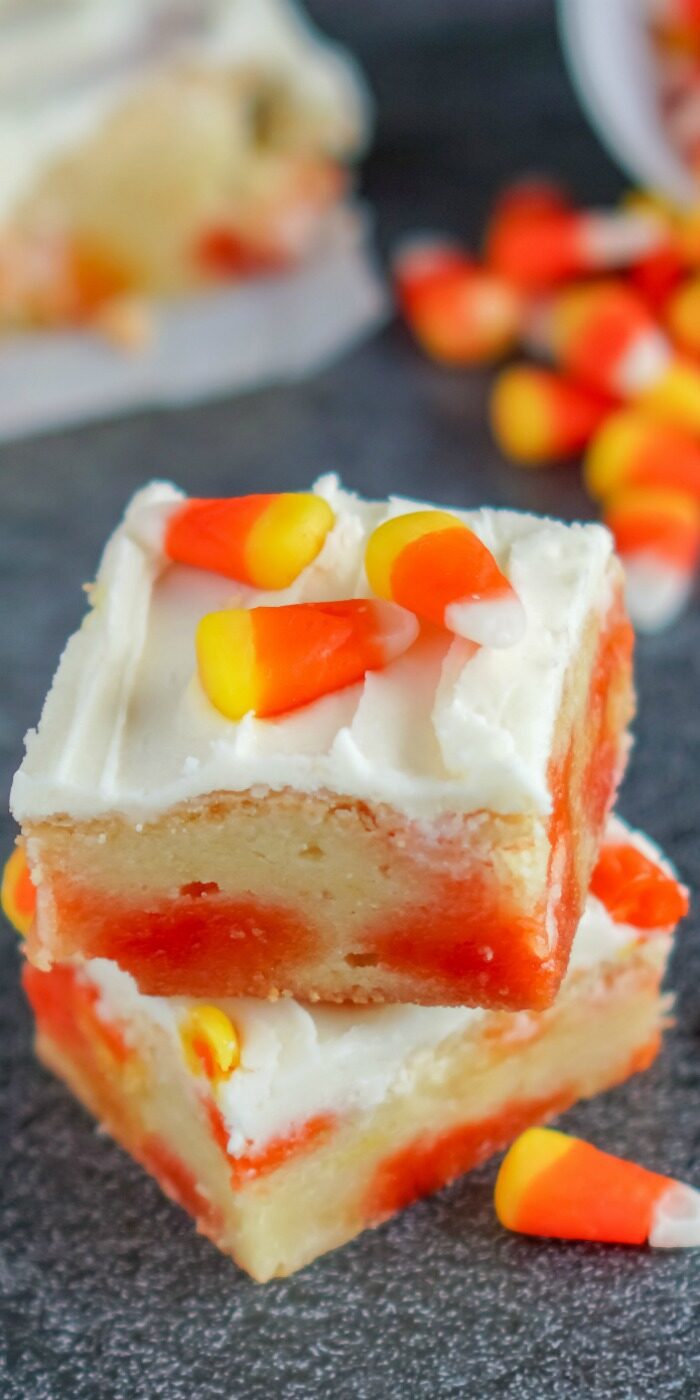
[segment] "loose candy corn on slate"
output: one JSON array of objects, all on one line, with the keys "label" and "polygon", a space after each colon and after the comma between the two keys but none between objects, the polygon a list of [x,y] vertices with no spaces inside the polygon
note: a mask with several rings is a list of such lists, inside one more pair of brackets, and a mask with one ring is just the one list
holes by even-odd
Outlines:
[{"label": "loose candy corn on slate", "polygon": [[[218,534],[210,570],[174,562],[157,542],[187,503],[175,489],[157,484],[137,496],[108,547],[92,594],[93,610],[68,646],[12,797],[40,894],[28,952],[39,967],[76,956],[111,958],[132,974],[145,992],[204,996],[290,994],[305,999],[541,1008],[551,1003],[562,978],[609,806],[624,764],[631,707],[631,631],[622,602],[622,576],[607,534],[597,526],[574,526],[493,510],[448,514],[446,531],[423,533],[400,557],[420,507],[410,501],[361,502],[328,477],[313,493],[335,519],[321,550],[286,589],[262,592],[222,574]],[[361,643],[338,641],[339,618],[352,634],[351,614],[371,623]],[[468,554],[453,554],[443,543],[464,539]],[[448,629],[465,624],[476,645]]]},{"label": "loose candy corn on slate", "polygon": [[700,501],[700,441],[684,430],[673,425],[655,420],[635,409],[612,413],[591,440],[584,462],[584,482],[591,496],[596,500],[603,501],[620,490],[631,487],[663,487],[684,492]]},{"label": "loose candy corn on slate", "polygon": [[690,355],[700,355],[700,277],[695,276],[673,291],[664,306],[663,319],[669,334],[678,349]]},{"label": "loose candy corn on slate", "polygon": [[525,613],[515,591],[482,541],[454,515],[444,511],[427,510],[407,513],[384,522],[370,535],[365,554],[365,567],[369,584],[378,597],[389,600],[477,645],[510,646],[522,639],[526,626]]},{"label": "loose candy corn on slate", "polygon": [[[258,1280],[291,1272],[485,1159],[530,1123],[537,1122],[645,1067],[655,1055],[665,1011],[658,985],[671,942],[667,925],[653,930],[614,920],[603,902],[591,897],[575,937],[569,972],[554,1006],[548,1012],[508,1014],[461,1008],[314,1008],[299,1002],[145,997],[128,976],[106,961],[25,972],[25,986],[37,1018],[37,1051],[169,1194],[195,1216],[200,1229]],[[646,856],[666,881],[652,846],[615,823],[609,837]],[[608,871],[605,898],[620,902],[619,880]]]},{"label": "loose candy corn on slate", "polygon": [[553,1238],[660,1247],[700,1247],[700,1192],[672,1179],[602,1151],[577,1138],[555,1130],[537,1127],[528,1129],[510,1148],[499,1170],[494,1197],[498,1218],[505,1227],[520,1233]]},{"label": "loose candy corn on slate", "polygon": [[654,415],[700,433],[700,368],[677,354],[641,299],[631,287],[621,282],[576,285],[556,293],[546,305],[535,308],[527,338],[532,348],[551,356],[563,369],[593,387],[617,397],[636,401]]},{"label": "loose candy corn on slate", "polygon": [[477,265],[445,239],[418,239],[399,249],[394,262],[394,274],[399,301],[407,321],[417,341],[434,358],[452,364],[477,364],[499,358],[513,346],[521,327],[522,303],[519,292],[498,273]]},{"label": "loose candy corn on slate", "polygon": [[583,275],[626,266],[640,258],[658,250],[664,243],[665,231],[662,221],[653,213],[631,211],[589,212],[553,208],[532,211],[529,217],[523,210],[517,217],[505,215],[492,230],[488,242],[488,263],[506,279],[531,292],[540,292]]},{"label": "loose candy corn on slate", "polygon": [[525,465],[540,465],[578,455],[610,413],[615,400],[576,381],[539,366],[520,364],[505,369],[495,381],[490,402],[490,418],[495,439],[506,456]]},{"label": "loose candy corn on slate", "polygon": [[617,549],[625,567],[627,605],[634,623],[640,630],[652,632],[666,626],[681,613],[691,593],[700,555],[700,501],[686,493],[663,487],[624,488],[605,501],[603,516],[615,539]]},{"label": "loose candy corn on slate", "polygon": [[[576,210],[558,184],[536,178],[512,183],[497,200],[485,236],[485,266],[520,292],[521,341],[525,347],[557,368],[517,363],[501,372],[493,386],[489,410],[493,435],[505,456],[525,466],[547,465],[587,451],[585,479],[593,497],[601,501],[627,486],[667,487],[697,495],[700,458],[700,344],[693,322],[697,289],[692,271],[700,261],[700,219],[695,211],[676,210],[659,197],[633,191],[611,214]],[[454,240],[426,236],[404,247],[395,264],[399,304],[411,324],[416,314],[411,298],[423,286],[440,286],[441,323],[456,315],[455,276],[465,275],[467,256]],[[630,609],[642,630],[661,628],[676,618],[692,592],[694,566],[671,567],[650,556],[643,561],[632,558],[629,581]],[[620,269],[615,278],[572,280],[619,259]]]}]

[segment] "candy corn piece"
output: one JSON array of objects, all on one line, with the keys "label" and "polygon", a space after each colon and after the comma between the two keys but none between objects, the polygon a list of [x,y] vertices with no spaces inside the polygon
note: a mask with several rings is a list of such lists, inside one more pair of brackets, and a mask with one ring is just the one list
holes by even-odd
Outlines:
[{"label": "candy corn piece", "polygon": [[140,544],[162,553],[171,561],[221,574],[260,590],[280,590],[289,587],[303,570],[317,557],[334,522],[334,512],[324,499],[312,493],[281,493],[214,499],[189,499],[165,511],[161,505],[146,507],[130,515],[127,524],[129,532]]},{"label": "candy corn piece", "polygon": [[625,568],[627,607],[633,622],[639,630],[652,632],[662,629],[680,614],[689,597],[700,552],[700,503],[685,493],[665,488],[640,488],[621,490],[606,502],[602,519],[614,535],[617,548]]},{"label": "candy corn piece", "polygon": [[451,513],[437,510],[423,510],[402,515],[386,521],[374,531],[367,542],[365,564],[368,581],[374,593],[476,644],[498,647],[509,646],[522,638],[526,623],[522,604],[491,553],[475,534]]},{"label": "candy corn piece", "polygon": [[31,880],[23,847],[17,845],[4,866],[0,896],[3,911],[7,919],[22,936],[27,935],[34,916],[36,901],[36,890]]},{"label": "candy corn piece", "polygon": [[471,364],[489,361],[503,354],[514,344],[520,329],[522,317],[521,297],[515,288],[499,275],[472,262],[465,255],[443,243],[430,245],[425,241],[398,253],[395,268],[400,303],[415,338],[426,352],[438,360],[455,364]]},{"label": "candy corn piece", "polygon": [[639,295],[630,286],[618,281],[578,285],[558,292],[546,306],[534,310],[526,336],[530,348],[548,355],[563,368],[586,383],[616,397],[635,400],[659,417],[700,432],[700,367],[685,361],[675,353],[667,337],[658,326]]},{"label": "candy corn piece", "polygon": [[608,396],[550,370],[530,365],[520,364],[504,370],[497,379],[492,392],[490,407],[491,424],[495,439],[504,454],[525,465],[550,463],[578,454],[610,412],[612,400]]},{"label": "candy corn piece", "polygon": [[419,632],[416,617],[398,606],[366,599],[354,599],[345,601],[229,610],[207,614],[199,623],[195,639],[200,682],[211,703],[230,720],[237,721],[250,712],[261,718],[286,713],[361,680],[368,671],[381,669],[410,646]]},{"label": "candy corn piece", "polygon": [[670,299],[683,281],[687,270],[687,265],[674,239],[670,237],[662,245],[637,262],[630,270],[629,277],[631,284],[655,316],[663,315]]},{"label": "candy corn piece", "polygon": [[671,337],[678,349],[689,354],[700,355],[700,276],[694,276],[674,291],[667,302],[664,311],[664,322]]},{"label": "candy corn piece", "polygon": [[494,1198],[496,1213],[502,1226],[519,1233],[550,1238],[671,1248],[700,1247],[700,1191],[602,1151],[576,1137],[547,1128],[530,1128],[515,1141],[503,1160],[496,1181]]},{"label": "candy corn piece", "polygon": [[492,226],[487,243],[488,263],[494,270],[528,291],[543,291],[569,279],[588,274],[627,266],[661,247],[667,239],[665,225],[657,215],[648,211],[620,210],[609,212],[585,211],[552,208],[533,211],[529,217],[525,213],[503,217]]},{"label": "candy corn piece", "polygon": [[572,206],[567,192],[559,182],[549,176],[532,174],[512,180],[500,192],[495,202],[487,228],[485,241],[487,250],[491,240],[498,237],[500,229],[506,222],[530,219],[555,212],[566,212],[571,210]]},{"label": "candy corn piece", "polygon": [[214,1083],[231,1075],[240,1063],[240,1045],[236,1030],[229,1016],[219,1006],[196,1004],[185,1017],[180,1027],[180,1038],[187,1065],[194,1074],[203,1074]]},{"label": "candy corn piece", "polygon": [[584,482],[593,499],[602,500],[623,488],[635,486],[666,487],[686,492],[700,500],[700,443],[686,431],[669,423],[658,421],[636,409],[630,408],[611,414],[591,440],[584,463]]},{"label": "candy corn piece", "polygon": [[651,21],[656,24],[688,26],[700,28],[700,0],[647,0],[647,8]]},{"label": "candy corn piece", "polygon": [[413,307],[427,287],[436,285],[446,276],[473,269],[474,262],[454,239],[442,234],[425,232],[414,234],[402,240],[394,251],[392,262],[392,270],[398,301],[405,315],[410,316]]},{"label": "candy corn piece", "polygon": [[687,891],[670,869],[666,868],[630,841],[609,840],[603,844],[591,881],[590,893],[602,903],[614,922],[633,926],[638,930],[660,931],[674,927],[688,912],[689,903]]},{"label": "candy corn piece", "polygon": [[656,324],[640,297],[626,283],[616,280],[574,285],[558,292],[547,302],[534,309],[526,334],[530,347],[552,357],[560,366],[586,383],[616,397],[627,398],[653,385],[668,369],[673,357],[666,338]]}]

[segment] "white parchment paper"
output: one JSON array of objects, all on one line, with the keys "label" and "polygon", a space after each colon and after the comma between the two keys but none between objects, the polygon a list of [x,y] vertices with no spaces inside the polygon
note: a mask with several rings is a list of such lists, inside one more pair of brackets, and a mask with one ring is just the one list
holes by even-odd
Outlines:
[{"label": "white parchment paper", "polygon": [[388,299],[370,250],[367,218],[361,209],[342,209],[331,220],[311,260],[295,271],[212,290],[180,301],[154,305],[155,333],[152,344],[141,354],[121,352],[93,332],[35,332],[9,337],[0,344],[0,440],[149,406],[183,405],[275,382],[295,379],[319,370],[382,323],[387,317]]}]

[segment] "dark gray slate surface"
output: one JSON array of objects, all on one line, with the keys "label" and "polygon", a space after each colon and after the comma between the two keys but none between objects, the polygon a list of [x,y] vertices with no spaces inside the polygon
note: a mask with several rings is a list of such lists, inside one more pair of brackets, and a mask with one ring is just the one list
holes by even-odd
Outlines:
[{"label": "dark gray slate surface", "polygon": [[[3,1213],[2,1217],[0,1393],[5,1400],[182,1400],[285,1397],[500,1397],[504,1399],[692,1397],[700,1390],[700,1271],[698,1255],[659,1255],[529,1242],[502,1234],[492,1217],[492,1165],[288,1281],[256,1288],[213,1250],[31,1058],[29,1019],[17,990],[18,961],[11,937],[1,943]],[[23,729],[34,720],[64,637],[82,612],[79,584],[91,576],[103,539],[131,491],[151,474],[164,473],[198,494],[300,486],[321,470],[337,468],[350,485],[367,492],[403,491],[467,505],[489,500],[580,517],[590,512],[574,470],[539,476],[518,473],[499,461],[484,426],[485,379],[440,371],[419,359],[401,329],[394,328],[316,381],[178,415],[155,414],[0,449],[0,547],[5,589],[2,613],[1,762],[7,781],[19,757]],[[439,223],[473,232],[500,178],[525,165],[567,170],[583,196],[602,198],[618,183],[578,116],[560,67],[548,7],[508,5],[510,22],[478,23],[467,0],[439,6],[439,29],[414,2],[401,20],[398,7],[315,2],[315,11],[363,48],[382,105],[379,140],[366,175],[385,241],[404,227]],[[698,840],[700,614],[696,608],[672,633],[639,646],[639,738],[622,802],[623,811],[662,841],[696,889],[700,881]],[[700,1184],[700,949],[696,920],[689,920],[679,941],[671,978],[678,993],[678,1020],[660,1060],[647,1076],[567,1116],[569,1126],[608,1146]]]}]

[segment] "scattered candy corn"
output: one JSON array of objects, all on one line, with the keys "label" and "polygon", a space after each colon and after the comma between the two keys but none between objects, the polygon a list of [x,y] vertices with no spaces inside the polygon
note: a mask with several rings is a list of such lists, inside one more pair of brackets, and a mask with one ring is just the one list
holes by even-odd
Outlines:
[{"label": "scattered candy corn", "polygon": [[584,460],[584,482],[593,499],[602,500],[623,488],[633,486],[664,486],[686,492],[700,500],[700,442],[684,430],[667,423],[657,421],[634,408],[615,412],[606,420],[592,439]]},{"label": "scattered candy corn", "polygon": [[676,240],[670,236],[663,244],[633,265],[629,275],[631,284],[654,315],[662,315],[672,295],[683,281],[686,274],[687,264],[680,251]]},{"label": "scattered candy corn", "polygon": [[[507,349],[519,327],[520,343],[552,367],[518,364],[502,371],[493,388],[489,409],[493,434],[505,456],[525,465],[548,464],[586,451],[585,481],[594,498],[606,503],[606,520],[613,526],[627,569],[629,606],[641,630],[655,630],[675,618],[690,594],[697,551],[694,501],[700,498],[700,271],[700,208],[679,210],[660,196],[633,191],[609,214],[576,210],[559,184],[535,177],[510,184],[496,202],[485,236],[486,267],[478,267],[455,241],[427,235],[400,249],[395,265],[398,300],[420,343],[433,355],[456,364],[477,363]],[[464,289],[490,274],[515,297],[507,335],[490,340]],[[675,81],[684,82],[691,71],[700,85],[700,45],[697,54],[675,53]],[[656,520],[651,499],[629,498],[629,488],[670,491],[674,501],[662,500]],[[420,603],[412,591],[410,608],[433,621],[444,612],[444,599]],[[619,262],[616,276],[571,280]],[[385,583],[383,596],[402,601]],[[466,636],[469,623],[454,628]]]},{"label": "scattered candy corn", "polygon": [[365,565],[370,587],[378,597],[394,602],[478,645],[508,646],[518,641],[524,633],[526,619],[520,600],[488,549],[456,516],[444,511],[425,510],[408,513],[386,521],[373,532],[367,543]]},{"label": "scattered candy corn", "polygon": [[164,518],[161,507],[145,508],[128,522],[131,533],[146,545],[160,549],[172,561],[221,574],[261,590],[280,590],[289,587],[303,570],[317,557],[334,522],[334,512],[324,499],[312,493],[282,493],[215,499],[189,499]]},{"label": "scattered candy corn", "polygon": [[522,464],[542,464],[558,461],[579,453],[611,411],[611,398],[550,370],[526,364],[520,364],[503,370],[493,385],[490,407],[491,424],[495,439],[505,455]]},{"label": "scattered candy corn", "polygon": [[400,252],[397,261],[397,284],[400,303],[414,336],[428,354],[437,359],[451,364],[476,364],[499,357],[515,344],[521,326],[522,306],[520,295],[514,287],[496,273],[470,262],[464,255],[450,254],[443,242],[439,256],[435,245],[430,257],[426,246],[421,255],[417,250]]},{"label": "scattered candy corn", "polygon": [[637,929],[650,930],[663,930],[676,925],[687,914],[689,905],[687,892],[674,875],[629,842],[610,842],[603,845],[593,875],[590,888],[592,894],[605,905],[606,909],[615,922],[632,925]]},{"label": "scattered candy corn", "polygon": [[238,1035],[230,1018],[217,1006],[203,1005],[189,1011],[180,1029],[180,1036],[186,1060],[193,1074],[203,1074],[213,1082],[229,1076],[240,1064],[240,1048]]},{"label": "scattered candy corn", "polygon": [[426,288],[437,284],[446,276],[473,269],[474,262],[455,240],[441,234],[423,233],[414,235],[402,242],[395,251],[392,261],[392,271],[399,303],[405,315],[409,316],[415,303],[419,301]]},{"label": "scattered candy corn", "polygon": [[696,275],[684,283],[671,294],[664,309],[664,322],[673,341],[680,350],[693,355],[700,355],[700,276]]},{"label": "scattered candy corn", "polygon": [[485,243],[487,254],[490,240],[497,236],[503,223],[509,220],[525,219],[557,211],[568,211],[573,207],[568,192],[560,182],[547,175],[533,174],[515,178],[502,188],[496,199],[487,225]]},{"label": "scattered candy corn", "polygon": [[506,1154],[496,1180],[494,1202],[499,1222],[512,1231],[541,1237],[669,1248],[696,1247],[700,1245],[700,1192],[677,1181],[604,1152],[578,1138],[547,1128],[530,1128],[517,1139]]},{"label": "scattered candy corn", "polygon": [[625,567],[627,606],[634,624],[642,631],[657,631],[679,615],[690,594],[700,553],[700,503],[685,493],[665,488],[638,488],[619,491],[606,502],[603,517],[614,536],[618,552]]},{"label": "scattered candy corn", "polygon": [[700,368],[679,356],[638,295],[630,286],[618,281],[577,285],[563,290],[533,313],[530,329],[530,345],[552,356],[556,363],[583,382],[617,397],[634,400],[657,416],[700,433]]},{"label": "scattered candy corn", "polygon": [[564,369],[586,383],[616,397],[629,398],[655,385],[672,361],[672,355],[666,339],[642,301],[630,287],[617,279],[601,282],[576,284],[557,293],[546,303],[535,308],[529,334],[532,346],[548,355]]},{"label": "scattered candy corn", "polygon": [[33,919],[36,902],[36,890],[31,880],[24,850],[22,846],[16,846],[4,867],[0,897],[3,911],[7,919],[23,937],[28,933]]},{"label": "scattered candy corn", "polygon": [[207,614],[198,625],[196,640],[198,669],[202,687],[215,708],[234,722],[250,712],[262,718],[285,713],[361,680],[368,671],[381,669],[412,645],[419,628],[414,614],[392,604],[364,598],[344,601],[229,610]]},{"label": "scattered candy corn", "polygon": [[488,260],[493,269],[516,285],[533,292],[542,291],[579,276],[625,266],[659,249],[667,240],[663,222],[654,213],[621,210],[608,212],[570,210],[559,208],[533,210],[529,217],[523,212],[517,217],[502,217],[491,230],[488,242]]}]

